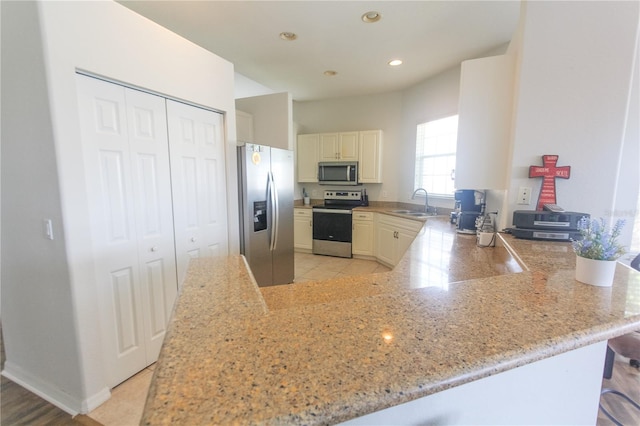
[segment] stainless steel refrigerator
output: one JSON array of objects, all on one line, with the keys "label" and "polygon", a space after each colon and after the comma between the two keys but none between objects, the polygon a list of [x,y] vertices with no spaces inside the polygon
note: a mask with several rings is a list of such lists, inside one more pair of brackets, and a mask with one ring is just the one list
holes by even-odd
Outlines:
[{"label": "stainless steel refrigerator", "polygon": [[238,148],[238,164],[240,199],[240,251],[244,255],[259,286],[265,286],[292,283],[294,278],[293,214],[294,168],[292,151],[253,144],[247,144]]}]

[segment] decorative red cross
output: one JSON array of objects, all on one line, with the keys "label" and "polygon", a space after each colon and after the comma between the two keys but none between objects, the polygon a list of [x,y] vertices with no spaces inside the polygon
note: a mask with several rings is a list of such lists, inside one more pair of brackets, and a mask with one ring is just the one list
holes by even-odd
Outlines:
[{"label": "decorative red cross", "polygon": [[556,167],[559,156],[557,155],[542,155],[543,166],[530,166],[529,173],[529,178],[538,177],[543,177],[543,181],[537,204],[537,210],[543,210],[544,204],[556,204],[556,188],[555,179],[558,178],[569,179],[570,175],[570,166]]}]

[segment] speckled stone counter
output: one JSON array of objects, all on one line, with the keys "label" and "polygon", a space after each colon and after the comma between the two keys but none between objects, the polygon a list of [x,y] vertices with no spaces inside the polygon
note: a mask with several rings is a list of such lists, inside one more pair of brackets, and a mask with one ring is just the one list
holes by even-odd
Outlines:
[{"label": "speckled stone counter", "polygon": [[263,288],[257,288],[241,256],[194,260],[178,300],[154,374],[141,424],[332,424],[406,402],[613,337],[640,328],[640,274],[618,263],[613,288],[594,287],[574,281],[574,256],[568,243],[527,241],[500,235],[498,248],[476,248],[474,236],[457,235],[443,218],[430,218],[401,261],[392,272]]}]

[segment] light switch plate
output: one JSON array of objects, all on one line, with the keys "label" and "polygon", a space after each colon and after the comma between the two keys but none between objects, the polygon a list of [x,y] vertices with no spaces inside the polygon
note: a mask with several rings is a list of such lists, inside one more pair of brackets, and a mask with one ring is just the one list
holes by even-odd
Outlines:
[{"label": "light switch plate", "polygon": [[53,233],[52,220],[50,219],[43,219],[43,229],[45,238],[52,240],[54,239]]}]

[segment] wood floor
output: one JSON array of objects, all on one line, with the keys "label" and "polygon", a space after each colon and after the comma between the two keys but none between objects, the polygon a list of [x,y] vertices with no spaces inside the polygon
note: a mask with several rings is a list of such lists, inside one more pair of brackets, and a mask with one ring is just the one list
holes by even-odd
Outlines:
[{"label": "wood floor", "polygon": [[[44,400],[4,377],[1,378],[0,407],[0,425],[4,426],[23,425],[31,425],[64,426],[68,425],[75,426],[81,425],[88,426],[102,426],[87,416],[79,415],[73,418],[67,413]],[[0,325],[0,368],[4,368],[5,355],[1,327]]]},{"label": "wood floor", "polygon": [[[640,404],[640,370],[629,365],[628,359],[616,355],[612,378],[608,380],[603,378],[603,388],[610,388],[621,392],[625,394],[633,400]],[[640,411],[636,410],[632,405],[619,396],[611,394],[605,394],[600,399],[601,405],[623,425],[640,425]],[[597,425],[602,426],[615,425],[612,421],[605,416],[601,409],[598,413]]]}]

